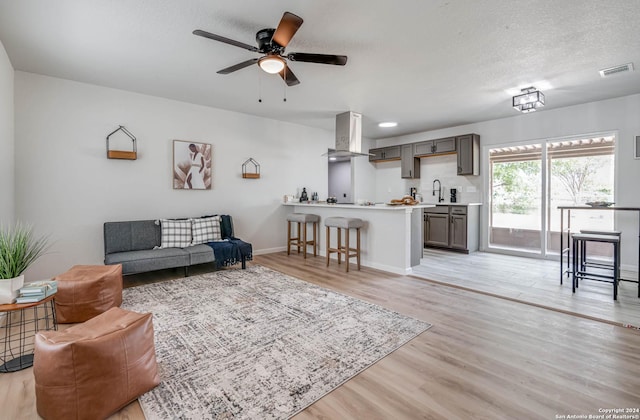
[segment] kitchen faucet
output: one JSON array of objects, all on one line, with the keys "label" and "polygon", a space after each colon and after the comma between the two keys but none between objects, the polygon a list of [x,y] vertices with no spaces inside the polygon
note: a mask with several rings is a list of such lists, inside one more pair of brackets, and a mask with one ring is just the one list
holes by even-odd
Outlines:
[{"label": "kitchen faucet", "polygon": [[[432,188],[433,186],[432,195],[436,196],[435,195],[437,190],[438,194],[438,201],[439,203],[445,200],[443,196],[441,183],[439,179],[436,179],[433,181]],[[438,184],[438,188],[436,191],[435,185],[436,181]]]}]

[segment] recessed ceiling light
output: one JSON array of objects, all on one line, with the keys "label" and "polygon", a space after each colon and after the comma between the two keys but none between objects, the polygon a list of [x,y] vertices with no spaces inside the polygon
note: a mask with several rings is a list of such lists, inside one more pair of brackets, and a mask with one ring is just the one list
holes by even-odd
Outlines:
[{"label": "recessed ceiling light", "polygon": [[335,157],[329,157],[329,160],[331,161],[335,161],[338,159]]},{"label": "recessed ceiling light", "polygon": [[382,122],[377,125],[382,128],[388,128],[395,127],[399,124],[396,122]]}]

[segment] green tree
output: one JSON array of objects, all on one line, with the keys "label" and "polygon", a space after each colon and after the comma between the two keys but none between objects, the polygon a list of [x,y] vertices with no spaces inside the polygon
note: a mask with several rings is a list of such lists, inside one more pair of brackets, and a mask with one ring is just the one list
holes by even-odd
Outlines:
[{"label": "green tree", "polygon": [[574,205],[582,201],[582,193],[591,187],[594,183],[592,176],[598,169],[601,164],[596,157],[579,157],[575,158],[551,159],[551,172],[552,176],[559,180],[573,200]]},{"label": "green tree", "polygon": [[517,161],[513,162],[493,162],[492,198],[494,205],[500,212],[522,214],[526,213],[528,209],[532,208],[538,199],[539,177],[541,169],[540,161]]}]

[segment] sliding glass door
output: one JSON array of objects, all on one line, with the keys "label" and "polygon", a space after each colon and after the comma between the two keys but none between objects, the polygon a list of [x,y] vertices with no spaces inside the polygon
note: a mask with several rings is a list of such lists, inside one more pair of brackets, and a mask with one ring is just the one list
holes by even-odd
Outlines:
[{"label": "sliding glass door", "polygon": [[[490,199],[488,241],[488,248],[520,253],[530,253],[544,255],[559,254],[560,222],[560,213],[557,207],[561,205],[580,205],[595,201],[613,201],[614,191],[614,161],[615,139],[613,135],[573,139],[561,139],[499,147],[489,149],[490,175]],[[613,212],[601,211],[573,212],[571,223],[573,232],[580,229],[609,230],[613,228]]]},{"label": "sliding glass door", "polygon": [[489,246],[522,251],[540,253],[541,249],[542,199],[542,165],[541,152],[542,146],[540,143],[521,146],[490,149],[491,173],[491,200],[489,242]]},{"label": "sliding glass door", "polygon": [[[548,199],[547,232],[547,254],[558,255],[560,246],[560,212],[558,206],[574,206],[597,201],[614,202],[614,159],[615,137],[611,135],[595,138],[581,139],[570,141],[552,141],[547,143],[547,155],[549,171],[547,194]],[[591,230],[612,230],[614,226],[614,212],[608,211],[578,211],[571,214],[571,231],[576,232],[584,229]],[[611,246],[592,244],[589,249],[590,255],[609,255]]]}]

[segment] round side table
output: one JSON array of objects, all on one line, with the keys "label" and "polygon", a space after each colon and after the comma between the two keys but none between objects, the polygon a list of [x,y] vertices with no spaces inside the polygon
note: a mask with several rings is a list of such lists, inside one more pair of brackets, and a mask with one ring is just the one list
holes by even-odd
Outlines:
[{"label": "round side table", "polygon": [[37,302],[21,304],[6,304],[0,305],[0,372],[4,373],[17,371],[33,366],[34,342],[35,333],[42,330],[57,330],[57,324],[55,310],[55,293]]}]

